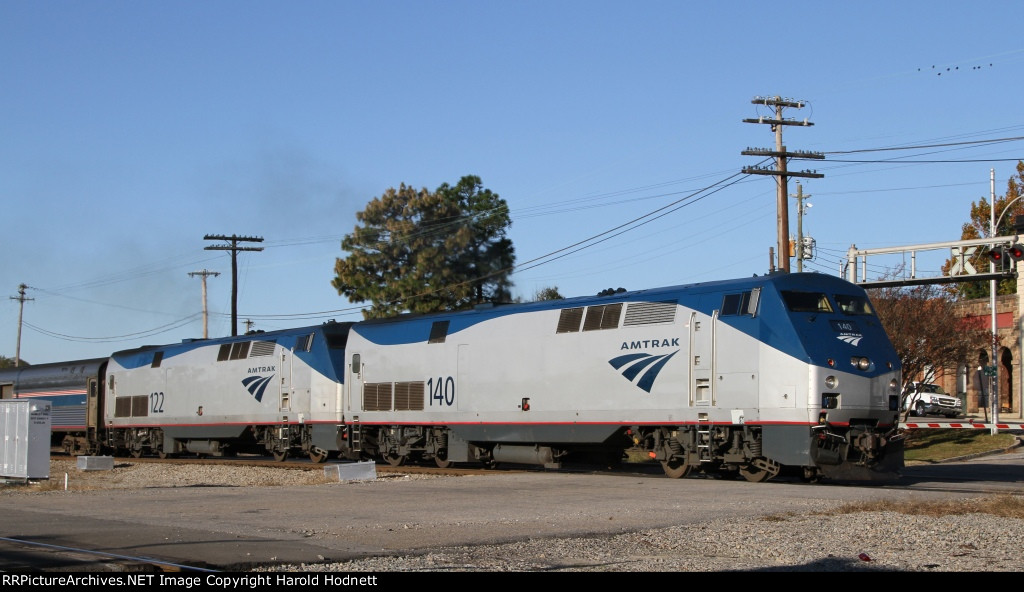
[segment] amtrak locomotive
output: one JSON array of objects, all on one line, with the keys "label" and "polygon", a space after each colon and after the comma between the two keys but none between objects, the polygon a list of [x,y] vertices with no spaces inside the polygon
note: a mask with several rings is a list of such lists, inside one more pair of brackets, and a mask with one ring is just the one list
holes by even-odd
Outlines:
[{"label": "amtrak locomotive", "polygon": [[[444,467],[456,462],[529,463],[554,467],[575,458],[614,463],[629,449],[661,464],[667,476],[682,477],[694,471],[762,481],[787,471],[813,481],[819,477],[865,479],[892,478],[903,465],[903,446],[898,434],[900,362],[862,288],[820,273],[777,275],[525,304],[488,306],[467,311],[317,326],[121,351],[107,359],[0,370],[0,386],[5,397],[59,392],[56,385],[40,391],[27,380],[31,373],[51,373],[51,383],[67,382],[84,393],[53,404],[72,408],[79,421],[54,426],[55,436],[69,452],[121,451],[137,455],[269,453],[279,460],[297,453],[321,462],[333,453],[345,459],[375,458],[394,465],[423,460]],[[81,365],[74,378],[60,367]]]}]

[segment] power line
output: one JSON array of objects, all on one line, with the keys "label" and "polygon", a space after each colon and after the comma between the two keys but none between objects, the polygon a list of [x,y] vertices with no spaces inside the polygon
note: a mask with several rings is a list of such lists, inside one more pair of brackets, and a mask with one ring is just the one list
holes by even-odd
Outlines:
[{"label": "power line", "polygon": [[175,321],[171,323],[148,330],[124,335],[101,337],[92,337],[72,336],[47,330],[26,322],[25,326],[35,331],[44,335],[70,341],[99,343],[106,342],[115,342],[153,336],[179,328],[192,322],[198,318],[201,313],[197,313]]},{"label": "power line", "polygon": [[1015,141],[1024,140],[1024,136],[1011,137],[981,140],[933,144],[902,146],[893,147],[873,148],[844,151],[826,151],[823,153],[827,155],[834,154],[848,154],[872,152],[894,151],[901,150],[911,150],[931,148],[986,144],[1001,143]]}]

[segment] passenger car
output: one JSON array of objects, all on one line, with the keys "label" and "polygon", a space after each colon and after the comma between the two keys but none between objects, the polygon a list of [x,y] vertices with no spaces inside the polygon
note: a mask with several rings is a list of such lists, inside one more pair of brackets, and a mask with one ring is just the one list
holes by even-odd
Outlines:
[{"label": "passenger car", "polygon": [[914,416],[941,415],[952,418],[964,415],[963,402],[960,397],[946,393],[941,386],[929,383],[911,382],[904,391],[902,409],[905,413],[909,409]]}]

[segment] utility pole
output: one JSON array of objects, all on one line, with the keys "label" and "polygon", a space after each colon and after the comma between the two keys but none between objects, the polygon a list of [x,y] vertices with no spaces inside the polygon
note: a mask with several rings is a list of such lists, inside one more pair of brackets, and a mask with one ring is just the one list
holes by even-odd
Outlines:
[{"label": "utility pole", "polygon": [[208,339],[208,325],[207,302],[207,285],[206,278],[210,276],[215,277],[219,276],[220,272],[212,272],[205,269],[204,270],[195,272],[188,272],[190,277],[200,276],[202,283],[202,300],[203,322],[203,338]]},{"label": "utility pole", "polygon": [[797,214],[798,218],[797,231],[797,239],[795,248],[797,263],[797,272],[803,272],[803,261],[805,257],[804,237],[802,227],[802,221],[806,206],[804,204],[804,200],[811,197],[810,195],[804,195],[802,191],[802,186],[798,180],[797,185],[797,193],[795,197],[797,201]]},{"label": "utility pole", "polygon": [[789,158],[824,159],[824,154],[801,151],[788,153],[782,141],[782,127],[788,125],[809,126],[814,124],[805,119],[801,121],[783,118],[783,109],[788,108],[803,108],[804,102],[778,97],[766,97],[756,96],[750,103],[757,105],[763,105],[775,108],[775,118],[760,116],[756,119],[743,119],[748,123],[769,124],[775,135],[775,150],[748,148],[740,153],[746,155],[775,157],[775,170],[764,167],[746,167],[741,171],[746,174],[772,175],[778,178],[777,187],[777,229],[779,270],[785,273],[790,272],[789,255],[788,177],[821,178],[825,175],[810,171],[788,171],[787,163]]},{"label": "utility pole", "polygon": [[252,331],[253,327],[256,324],[251,319],[247,319],[245,322],[246,326],[246,334],[250,333]]},{"label": "utility pole", "polygon": [[263,247],[242,247],[237,244],[240,242],[261,242],[265,239],[261,237],[248,237],[233,235],[229,236],[223,235],[205,235],[203,240],[220,240],[229,241],[229,244],[208,246],[203,250],[226,250],[231,251],[232,273],[232,336],[237,336],[237,253],[240,251],[262,251]]},{"label": "utility pole", "polygon": [[27,284],[19,284],[18,297],[10,297],[10,299],[19,301],[19,313],[17,333],[17,338],[15,358],[15,367],[20,366],[20,350],[23,316],[23,307],[25,302],[34,300],[35,299],[26,297]]}]

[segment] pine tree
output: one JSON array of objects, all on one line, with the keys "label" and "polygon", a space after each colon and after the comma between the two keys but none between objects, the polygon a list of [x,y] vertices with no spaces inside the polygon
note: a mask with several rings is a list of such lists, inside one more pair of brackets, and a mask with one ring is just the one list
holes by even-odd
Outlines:
[{"label": "pine tree", "polygon": [[392,187],[356,215],[360,225],[342,239],[342,249],[349,252],[347,257],[337,259],[332,284],[339,293],[354,302],[370,302],[371,306],[363,312],[364,318],[382,318],[408,311],[421,313],[468,308],[480,303],[508,301],[511,284],[509,278],[514,262],[514,249],[506,234],[511,223],[507,205],[498,195],[483,187],[478,176],[464,176],[454,187],[444,183],[434,193],[424,189],[416,190],[403,184],[396,190]]}]

